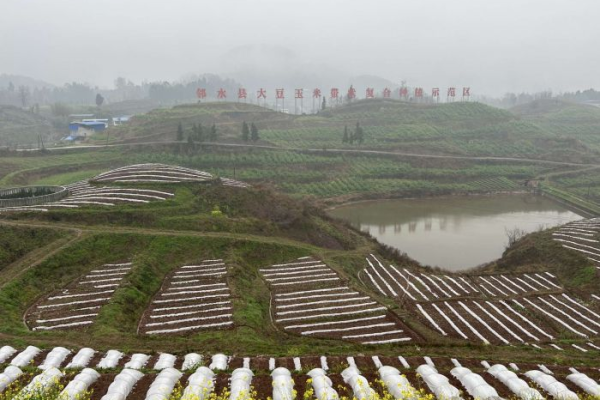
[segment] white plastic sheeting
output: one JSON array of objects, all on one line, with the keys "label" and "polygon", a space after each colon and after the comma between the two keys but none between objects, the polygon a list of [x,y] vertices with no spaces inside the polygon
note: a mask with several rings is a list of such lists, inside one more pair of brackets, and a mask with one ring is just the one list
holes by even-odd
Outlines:
[{"label": "white plastic sheeting", "polygon": [[11,365],[6,368],[3,373],[0,374],[0,394],[14,381],[23,373],[20,368]]},{"label": "white plastic sheeting", "polygon": [[70,363],[65,368],[71,368],[76,369],[83,368],[87,367],[95,353],[94,349],[88,348],[81,348],[78,352],[73,358]]},{"label": "white plastic sheeting", "polygon": [[376,392],[371,388],[367,379],[361,375],[359,370],[355,367],[347,367],[341,374],[344,381],[347,384],[352,388],[354,396],[357,400],[366,400],[374,398],[376,396]]},{"label": "white plastic sheeting", "polygon": [[451,374],[458,379],[468,392],[473,398],[482,400],[489,399],[498,399],[499,395],[495,389],[485,381],[483,377],[478,374],[474,373],[469,369],[464,367],[456,367],[451,370]]},{"label": "white plastic sheeting", "polygon": [[223,354],[216,354],[212,356],[212,361],[210,365],[209,364],[209,369],[214,370],[226,370],[228,365],[228,357]]},{"label": "white plastic sheeting", "polygon": [[282,367],[278,367],[273,370],[271,374],[272,380],[273,391],[272,400],[293,400],[294,396],[293,392],[294,384],[290,371],[287,369]]},{"label": "white plastic sheeting", "polygon": [[70,382],[68,384],[58,396],[58,400],[77,400],[81,398],[83,394],[100,376],[100,374],[94,370],[90,368],[85,368]]},{"label": "white plastic sheeting", "polygon": [[214,373],[209,368],[201,366],[197,369],[195,373],[188,378],[188,384],[183,393],[181,400],[204,400],[208,398],[214,390]]},{"label": "white plastic sheeting", "polygon": [[0,363],[3,363],[16,352],[18,351],[10,346],[3,346],[0,350]]},{"label": "white plastic sheeting", "polygon": [[137,353],[132,355],[130,359],[124,366],[124,368],[128,368],[138,370],[144,367],[148,361],[149,359],[151,357],[145,354]]},{"label": "white plastic sheeting", "polygon": [[97,368],[106,369],[116,368],[120,360],[124,355],[123,353],[117,350],[109,350],[106,354],[100,361],[97,366]]},{"label": "white plastic sheeting", "polygon": [[503,365],[499,364],[495,364],[486,371],[502,383],[514,394],[521,399],[526,400],[542,400],[543,396],[535,389],[530,387],[527,382],[520,378],[513,372],[509,370]]},{"label": "white plastic sheeting", "polygon": [[34,346],[29,346],[20,353],[11,361],[11,365],[21,368],[27,366],[33,359],[36,356],[40,353],[40,349]]},{"label": "white plastic sheeting", "polygon": [[330,378],[326,376],[326,372],[320,368],[314,368],[306,374],[312,379],[312,385],[314,392],[315,398],[321,400],[338,400],[339,396],[337,392],[333,387],[333,384]]},{"label": "white plastic sheeting", "polygon": [[63,347],[55,347],[48,353],[45,359],[42,364],[37,368],[41,369],[45,369],[53,367],[58,369],[65,359],[71,352],[71,351]]},{"label": "white plastic sheeting", "polygon": [[56,368],[50,367],[32,379],[30,383],[25,386],[12,400],[23,400],[35,397],[43,397],[42,395],[48,392],[53,387],[58,385],[62,377],[64,376],[62,372]]},{"label": "white plastic sheeting", "polygon": [[154,370],[160,371],[167,368],[173,368],[175,364],[176,360],[176,356],[173,355],[168,353],[161,353],[157,361],[154,366]]},{"label": "white plastic sheeting", "polygon": [[125,400],[135,385],[144,375],[142,372],[135,370],[129,369],[125,369],[116,376],[114,380],[109,387],[106,394],[100,400]]},{"label": "white plastic sheeting", "polygon": [[582,389],[587,393],[593,396],[600,397],[600,385],[592,379],[586,375],[582,373],[575,372],[567,376],[567,379],[575,384]]},{"label": "white plastic sheeting", "polygon": [[230,400],[247,400],[251,398],[251,383],[253,375],[252,370],[245,368],[238,368],[232,372],[231,380],[230,395]]},{"label": "white plastic sheeting", "polygon": [[191,369],[192,369],[197,366],[202,362],[202,356],[196,353],[190,353],[185,355],[184,360],[182,366],[182,370],[185,371]]},{"label": "white plastic sheeting", "polygon": [[182,373],[174,368],[169,367],[164,369],[159,373],[150,386],[146,394],[145,400],[168,400],[176,384],[182,376]]},{"label": "white plastic sheeting", "polygon": [[436,369],[426,364],[418,367],[416,371],[420,375],[427,385],[430,391],[439,399],[449,400],[452,399],[460,399],[460,393],[457,388],[450,384],[448,378],[438,373]]},{"label": "white plastic sheeting", "polygon": [[378,371],[381,379],[392,396],[397,399],[401,399],[412,393],[416,393],[416,391],[406,378],[405,376],[401,375],[399,370],[393,367],[389,366],[381,366]]},{"label": "white plastic sheeting", "polygon": [[577,394],[568,389],[565,385],[557,381],[553,376],[549,375],[537,370],[532,370],[525,373],[528,378],[532,380],[544,390],[550,394],[553,398],[563,400],[577,400],[578,398]]},{"label": "white plastic sheeting", "polygon": [[302,366],[301,361],[299,357],[294,357],[293,359],[294,367],[296,371],[300,371],[302,370]]},{"label": "white plastic sheeting", "polygon": [[398,358],[401,363],[405,369],[410,369],[410,366],[406,360],[403,356],[399,356]]},{"label": "white plastic sheeting", "polygon": [[329,368],[326,356],[321,356],[320,358],[321,368],[326,371],[330,370],[329,369]]}]

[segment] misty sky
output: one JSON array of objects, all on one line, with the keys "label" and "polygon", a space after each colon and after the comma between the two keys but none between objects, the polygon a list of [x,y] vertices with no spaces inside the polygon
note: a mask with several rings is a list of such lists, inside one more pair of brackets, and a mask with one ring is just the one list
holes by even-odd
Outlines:
[{"label": "misty sky", "polygon": [[[600,87],[600,1],[596,0],[305,0],[36,0],[0,0],[0,73],[26,75],[58,84],[70,81],[82,81],[106,87],[111,86],[115,77],[123,76],[138,83],[144,80],[177,80],[188,74],[216,73],[227,75],[243,67],[287,69],[317,74],[321,71],[339,71],[341,76],[377,75],[395,82],[406,80],[410,86],[472,86],[472,93],[498,95],[511,91],[534,91],[551,89],[555,92]],[[266,52],[248,52],[248,45],[270,49]]]}]

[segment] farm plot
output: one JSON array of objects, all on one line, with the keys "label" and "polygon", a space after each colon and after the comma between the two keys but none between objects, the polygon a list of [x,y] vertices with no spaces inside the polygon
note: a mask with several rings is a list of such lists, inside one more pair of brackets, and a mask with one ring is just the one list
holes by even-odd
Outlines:
[{"label": "farm plot", "polygon": [[151,303],[141,320],[138,331],[147,335],[168,334],[183,334],[200,330],[229,328],[233,326],[233,312],[231,300],[231,294],[227,282],[227,268],[222,259],[205,260],[196,265],[185,265],[178,268],[169,276],[165,280],[162,287]]},{"label": "farm plot", "polygon": [[561,244],[563,247],[580,253],[593,262],[597,269],[600,270],[600,240],[598,240],[600,229],[600,219],[595,218],[593,219],[577,221],[565,225],[553,233],[553,239]]},{"label": "farm plot", "polygon": [[564,332],[570,336],[581,338],[597,337],[600,336],[600,314],[596,312],[577,300],[573,297],[566,294],[560,295],[551,295],[531,297],[524,298],[518,301],[512,300],[518,307],[531,313],[535,313],[549,321],[559,330]]},{"label": "farm plot", "polygon": [[30,329],[35,331],[83,329],[93,324],[102,307],[108,303],[132,267],[132,263],[128,262],[107,264],[94,269],[67,288],[51,294],[45,297],[28,310],[25,316],[25,320]]},{"label": "farm plot", "polygon": [[91,179],[92,182],[104,183],[108,182],[123,183],[140,183],[144,182],[155,183],[169,183],[192,182],[207,182],[216,179],[210,174],[205,172],[183,167],[152,163],[148,164],[139,164],[131,165],[115,169],[98,175]]},{"label": "farm plot", "polygon": [[540,322],[539,318],[533,318],[523,312],[518,312],[520,302],[505,300],[496,301],[478,300],[453,300],[425,303],[416,303],[414,312],[425,324],[444,336],[485,343],[500,344],[523,343],[521,344],[547,342],[553,340],[556,336],[555,331]]},{"label": "farm plot", "polygon": [[480,275],[473,278],[486,296],[493,297],[503,297],[518,296],[526,294],[532,294],[550,291],[562,291],[563,289],[554,275],[548,272],[541,273],[519,274]]},{"label": "farm plot", "polygon": [[465,276],[454,276],[423,273],[382,263],[375,255],[371,254],[366,259],[367,265],[363,272],[365,279],[373,288],[384,296],[403,299],[409,299],[413,301],[427,301],[448,298],[455,298],[469,296],[480,296],[480,291],[471,279]]},{"label": "farm plot", "polygon": [[12,207],[0,209],[0,211],[47,211],[54,208],[78,208],[84,206],[114,206],[118,204],[145,204],[155,201],[164,201],[175,196],[171,192],[155,190],[117,187],[99,186],[94,186],[86,181],[80,181],[65,187],[69,190],[69,195],[63,199],[58,201],[41,205],[32,206]]},{"label": "farm plot", "polygon": [[[20,351],[9,346],[0,347],[0,362],[6,364],[0,376],[0,394],[7,399],[23,399],[34,386],[36,396],[63,399],[87,398],[94,400],[113,398],[136,400],[143,399],[167,400],[171,398],[192,399],[264,399],[283,400],[295,398],[309,398],[326,399],[351,398],[366,400],[397,398],[432,399],[464,398],[473,399],[524,398],[530,399],[553,398],[569,399],[586,398],[600,395],[599,372],[593,367],[570,368],[553,364],[550,368],[534,362],[505,365],[472,359],[418,357],[340,356],[320,356],[270,358],[267,364],[267,357],[230,357],[220,354],[204,357],[195,352],[180,356],[165,353],[148,355],[142,354],[125,354],[118,350],[101,353],[89,348],[74,350],[59,347],[47,352],[32,346]],[[25,367],[37,368],[30,376]],[[60,382],[62,391],[59,396],[56,387]]]},{"label": "farm plot", "polygon": [[259,271],[271,289],[272,297],[272,317],[275,323],[287,331],[302,335],[345,340],[369,344],[412,342],[414,334],[394,315],[386,307],[369,297],[348,287],[335,271],[322,262],[309,257],[303,257],[288,263],[272,265]]}]

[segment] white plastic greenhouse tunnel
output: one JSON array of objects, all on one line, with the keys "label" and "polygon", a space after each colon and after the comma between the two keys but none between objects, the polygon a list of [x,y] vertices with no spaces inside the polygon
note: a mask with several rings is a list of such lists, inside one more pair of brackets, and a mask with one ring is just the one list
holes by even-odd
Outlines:
[{"label": "white plastic greenhouse tunnel", "polygon": [[58,400],[78,400],[82,398],[84,394],[88,389],[100,376],[98,372],[90,368],[85,368],[69,382],[67,386],[63,390],[58,397]]},{"label": "white plastic greenhouse tunnel", "polygon": [[376,396],[376,392],[371,388],[368,381],[365,377],[361,375],[359,370],[355,367],[347,367],[341,374],[343,379],[345,383],[349,385],[352,389],[354,397],[358,400],[366,400],[374,398]]},{"label": "white plastic greenhouse tunnel", "polygon": [[313,388],[315,397],[320,400],[336,400],[340,398],[337,392],[333,387],[333,383],[329,377],[327,377],[326,373],[323,369],[319,368],[314,368],[306,374],[312,379],[312,388]]},{"label": "white plastic greenhouse tunnel", "polygon": [[168,400],[170,397],[176,384],[182,376],[181,372],[171,367],[167,367],[158,374],[150,386],[146,394],[145,400]]},{"label": "white plastic greenhouse tunnel", "polygon": [[100,400],[125,400],[135,385],[144,375],[142,372],[136,370],[130,369],[125,369],[116,376],[114,380],[109,387],[106,394]]},{"label": "white plastic greenhouse tunnel", "polygon": [[438,373],[436,369],[426,364],[417,367],[416,371],[423,379],[431,392],[439,399],[443,399],[447,400],[454,399],[460,399],[460,392],[457,388],[450,384],[448,378]]},{"label": "white plastic greenhouse tunnel", "polygon": [[183,393],[181,400],[204,400],[210,397],[210,396],[214,390],[215,383],[214,382],[214,373],[209,368],[202,366],[197,369],[188,379],[188,384]]},{"label": "white plastic greenhouse tunnel", "polygon": [[483,400],[494,399],[499,399],[500,397],[495,389],[485,381],[483,377],[478,374],[474,373],[469,369],[464,367],[456,367],[451,370],[452,375],[459,380],[469,394],[474,398]]},{"label": "white plastic greenhouse tunnel", "polygon": [[251,398],[251,385],[253,373],[250,369],[244,368],[238,368],[233,371],[231,376],[230,391],[230,400],[247,400]]}]

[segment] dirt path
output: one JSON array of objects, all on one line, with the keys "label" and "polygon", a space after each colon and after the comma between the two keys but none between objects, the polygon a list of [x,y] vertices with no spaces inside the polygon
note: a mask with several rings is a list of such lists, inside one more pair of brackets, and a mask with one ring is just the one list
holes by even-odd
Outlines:
[{"label": "dirt path", "polygon": [[[507,157],[477,156],[463,156],[402,152],[379,150],[326,148],[324,149],[291,147],[282,147],[270,145],[264,145],[231,143],[202,142],[197,144],[203,146],[264,149],[264,150],[285,151],[308,152],[331,154],[367,154],[419,158],[441,159],[454,160],[489,161],[512,162],[540,164],[563,166],[578,166],[595,167],[600,168],[600,164],[590,163],[578,163],[529,158]],[[89,145],[49,148],[46,150],[80,150],[101,149],[109,147],[126,147],[150,145],[163,145],[184,144],[188,142],[168,141],[152,141],[148,142],[126,143],[116,143],[105,145]],[[20,149],[19,151],[38,151],[36,150]]]},{"label": "dirt path", "polygon": [[[6,284],[24,273],[29,269],[43,262],[49,258],[83,238],[83,231],[76,228],[70,228],[70,235],[64,238],[61,238],[43,247],[41,247],[30,252],[23,257],[5,267],[0,275],[0,289],[4,288]],[[25,223],[20,225],[33,226]],[[20,224],[6,224],[9,225],[18,225]]]}]

